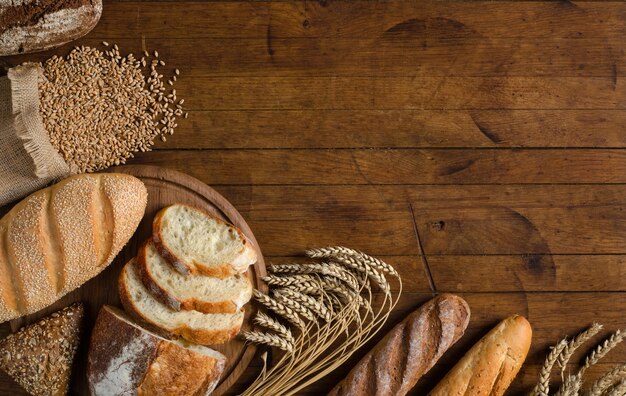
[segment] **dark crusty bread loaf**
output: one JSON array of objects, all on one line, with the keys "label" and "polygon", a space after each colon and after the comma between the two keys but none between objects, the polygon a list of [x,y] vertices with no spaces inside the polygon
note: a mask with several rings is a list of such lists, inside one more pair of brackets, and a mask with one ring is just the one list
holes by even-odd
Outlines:
[{"label": "dark crusty bread loaf", "polygon": [[501,322],[468,351],[464,356],[429,394],[433,396],[458,396],[462,395],[483,396],[502,396],[519,371],[525,359],[531,344],[532,332],[530,324],[524,317],[516,315],[508,318]]},{"label": "dark crusty bread loaf", "polygon": [[0,341],[0,368],[6,372],[31,395],[62,396],[68,394],[72,364],[78,347],[84,309],[79,302],[53,314],[32,325],[28,326]]},{"label": "dark crusty bread loaf", "polygon": [[93,29],[99,20],[102,12],[102,0],[22,0],[18,1],[0,1],[0,56],[41,51],[58,46],[83,36]]},{"label": "dark crusty bread loaf", "polygon": [[101,272],[115,257],[133,234],[144,213],[147,200],[146,186],[138,179],[129,175],[112,173],[71,176],[52,186],[35,192],[13,207],[0,221],[0,322],[35,312],[47,306]]},{"label": "dark crusty bread loaf", "polygon": [[453,295],[444,294],[427,302],[397,325],[355,366],[345,379],[330,392],[328,396],[401,396],[406,394],[429,369],[433,366],[449,347],[455,343],[463,334],[469,322],[470,312],[468,305],[462,298]]},{"label": "dark crusty bread loaf", "polygon": [[168,341],[142,328],[136,324],[120,310],[105,305],[100,311],[92,334],[89,351],[87,372],[91,396],[137,395],[156,396],[198,396],[210,394],[219,381],[227,359],[220,353],[209,348],[196,345]]}]

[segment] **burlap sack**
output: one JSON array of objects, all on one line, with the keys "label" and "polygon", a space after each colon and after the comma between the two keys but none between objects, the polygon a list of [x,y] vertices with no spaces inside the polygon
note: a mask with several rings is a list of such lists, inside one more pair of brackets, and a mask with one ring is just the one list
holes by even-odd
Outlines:
[{"label": "burlap sack", "polygon": [[63,159],[50,143],[48,135],[44,127],[39,111],[38,77],[41,72],[40,66],[33,64],[11,68],[6,77],[0,77],[0,206],[21,198],[45,186],[56,179],[66,176],[70,173],[70,169]]}]

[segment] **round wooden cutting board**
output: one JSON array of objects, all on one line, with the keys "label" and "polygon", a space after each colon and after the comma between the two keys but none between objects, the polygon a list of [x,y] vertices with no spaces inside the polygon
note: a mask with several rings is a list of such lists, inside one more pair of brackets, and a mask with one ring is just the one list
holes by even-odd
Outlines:
[{"label": "round wooden cutting board", "polygon": [[[257,242],[249,227],[239,213],[227,200],[214,190],[195,178],[176,171],[159,167],[134,165],[113,168],[109,171],[130,174],[139,178],[145,183],[148,191],[148,201],[145,215],[133,237],[107,269],[77,290],[69,294],[51,306],[35,314],[13,321],[1,325],[0,333],[4,335],[62,308],[75,301],[81,301],[85,304],[86,312],[84,335],[72,373],[71,395],[89,395],[85,370],[87,361],[88,339],[100,307],[105,304],[120,306],[117,290],[117,278],[123,265],[136,254],[138,248],[151,234],[152,219],[158,210],[165,206],[176,203],[183,203],[193,206],[225,220],[237,226],[252,242],[258,253],[258,259],[255,265],[250,267],[248,274],[254,288],[267,291],[260,277],[265,276],[265,263]],[[227,344],[212,346],[227,356],[228,362],[220,384],[213,394],[221,395],[234,383],[248,366],[255,353],[255,347],[236,338]],[[10,391],[14,394],[20,394],[21,389],[2,373],[0,379],[0,394]],[[246,317],[242,331],[252,327],[250,319],[254,307],[249,303],[246,307]]]}]

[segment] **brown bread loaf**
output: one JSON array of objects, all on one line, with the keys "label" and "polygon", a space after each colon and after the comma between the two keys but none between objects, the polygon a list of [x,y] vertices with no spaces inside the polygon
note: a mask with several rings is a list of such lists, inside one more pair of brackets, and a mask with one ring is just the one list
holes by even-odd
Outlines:
[{"label": "brown bread loaf", "polygon": [[406,394],[417,382],[463,334],[469,322],[470,311],[466,302],[458,296],[444,294],[427,302],[397,325],[357,364],[344,380],[337,385],[328,396],[401,396]]},{"label": "brown bread loaf", "polygon": [[429,395],[434,396],[458,396],[462,395],[483,396],[502,396],[519,371],[525,359],[531,344],[532,332],[530,324],[524,317],[516,315],[508,318],[501,322],[468,351],[465,355],[450,371]]},{"label": "brown bread loaf", "polygon": [[102,0],[21,0],[19,1],[0,1],[0,56],[34,52],[49,49],[71,41],[83,36],[93,29],[99,20],[102,12]]}]

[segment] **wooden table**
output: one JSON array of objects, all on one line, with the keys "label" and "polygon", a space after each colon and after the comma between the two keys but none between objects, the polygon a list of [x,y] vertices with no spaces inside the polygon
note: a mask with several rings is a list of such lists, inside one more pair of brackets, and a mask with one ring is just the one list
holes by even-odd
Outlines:
[{"label": "wooden table", "polygon": [[[626,4],[590,2],[333,2],[217,2],[105,1],[103,17],[96,29],[78,44],[118,43],[123,52],[157,49],[169,67],[182,71],[176,89],[191,113],[170,140],[132,162],[170,167],[197,177],[225,195],[247,219],[270,263],[291,260],[306,248],[340,244],[356,248],[387,260],[401,272],[406,289],[389,327],[437,293],[450,292],[464,296],[473,311],[468,333],[420,383],[413,394],[423,394],[495,323],[514,312],[527,316],[534,328],[533,344],[526,365],[511,388],[511,395],[526,391],[534,384],[548,346],[598,320],[608,329],[626,328],[626,83]],[[604,371],[626,360],[626,343],[610,353],[592,373]],[[328,390],[348,371],[348,365],[306,391],[313,396]],[[3,60],[7,65],[69,52],[70,44],[52,52]],[[240,388],[255,374],[250,370]]]}]

